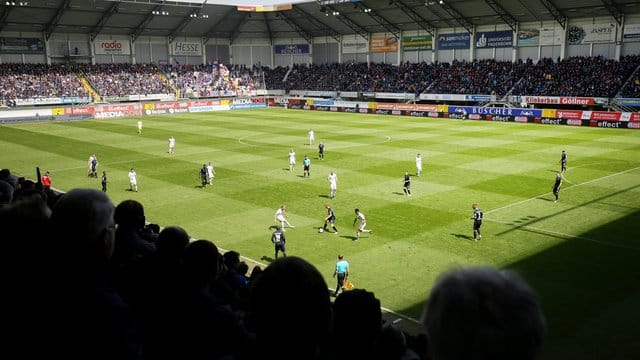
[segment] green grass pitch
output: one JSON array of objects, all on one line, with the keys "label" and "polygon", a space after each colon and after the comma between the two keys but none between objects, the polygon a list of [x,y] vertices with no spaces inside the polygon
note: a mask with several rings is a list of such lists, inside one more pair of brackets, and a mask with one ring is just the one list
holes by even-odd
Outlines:
[{"label": "green grass pitch", "polygon": [[[265,265],[273,259],[273,247],[269,241],[275,211],[282,202],[287,205],[290,222],[297,227],[287,231],[287,254],[301,256],[316,265],[333,289],[332,271],[339,252],[351,263],[351,278],[357,286],[374,292],[385,308],[419,319],[426,296],[438,274],[450,268],[480,264],[515,269],[538,291],[549,324],[543,358],[631,358],[640,353],[640,328],[633,319],[640,319],[640,131],[568,127],[272,109],[144,117],[143,134],[137,134],[135,119],[33,123],[0,126],[0,167],[8,167],[16,174],[34,178],[36,165],[51,172],[54,187],[65,191],[75,187],[100,188],[100,180],[86,177],[88,156],[97,153],[100,172],[106,169],[110,181],[108,194],[115,204],[130,197],[144,203],[147,220],[164,226],[180,225],[194,237],[214,241],[221,249],[232,249]],[[568,151],[568,169],[558,203],[553,203],[551,189],[562,150]],[[412,177],[412,198],[402,194],[402,176],[406,168],[413,176],[417,152],[425,158],[422,177]],[[478,202],[485,215],[481,242],[472,242],[471,203]],[[353,211],[358,206],[366,215],[372,233],[354,242]],[[325,215],[324,203],[331,203],[336,211],[339,234],[317,232]],[[201,190],[198,174],[200,166],[212,160],[217,175],[214,186]],[[308,129],[315,129],[316,143],[326,143],[325,160],[317,159],[317,146],[308,146]],[[133,166],[138,173],[139,193],[128,192],[127,172]],[[328,173],[334,169],[338,176],[337,198],[329,199]],[[302,159],[306,153],[311,157],[311,178],[302,178]],[[297,154],[297,169],[289,173],[287,154],[292,147]],[[176,154],[168,155],[168,137],[176,137]]]}]

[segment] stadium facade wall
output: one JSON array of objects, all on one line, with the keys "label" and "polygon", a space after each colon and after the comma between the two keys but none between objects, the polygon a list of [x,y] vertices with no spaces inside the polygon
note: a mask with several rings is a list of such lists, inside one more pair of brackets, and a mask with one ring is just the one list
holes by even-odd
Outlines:
[{"label": "stadium facade wall", "polygon": [[[446,62],[479,59],[516,60],[578,56],[599,56],[616,59],[620,56],[640,53],[640,35],[631,30],[640,28],[640,15],[628,15],[620,27],[611,16],[583,19],[568,19],[567,29],[552,21],[518,23],[518,32],[512,32],[505,24],[478,26],[474,33],[490,33],[511,32],[512,44],[493,46],[483,46],[471,35],[468,44],[445,50],[439,43],[439,38],[444,35],[467,32],[462,28],[440,28],[430,34],[423,30],[405,31],[400,36],[432,36],[432,48],[415,51],[404,51],[400,38],[396,50],[372,49],[366,40],[357,35],[342,35],[338,40],[331,37],[313,38],[310,44],[303,38],[254,39],[240,38],[234,40],[213,38],[204,43],[197,37],[178,37],[171,43],[167,37],[140,36],[133,44],[127,35],[99,34],[92,43],[89,34],[55,33],[45,43],[45,50],[41,53],[26,52],[20,53],[0,52],[0,63],[52,63],[69,61],[91,63],[160,63],[201,64],[218,60],[224,63],[252,65],[260,63],[271,67],[310,63],[359,62],[379,62],[393,64],[404,62]],[[308,44],[309,52],[302,54],[274,54],[275,47],[284,44]],[[42,33],[16,32],[0,32],[0,37],[35,38],[44,40]],[[612,29],[609,36],[590,37],[584,32],[598,25],[604,28],[610,25]],[[173,48],[176,42],[199,46],[200,52],[176,52]],[[114,41],[122,47],[98,52],[95,44],[100,44]],[[392,37],[390,33],[369,34],[371,39],[387,38]]]}]

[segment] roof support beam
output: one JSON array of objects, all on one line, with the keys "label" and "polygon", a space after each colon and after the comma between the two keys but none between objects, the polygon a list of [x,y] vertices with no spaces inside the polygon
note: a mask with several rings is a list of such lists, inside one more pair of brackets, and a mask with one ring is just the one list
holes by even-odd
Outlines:
[{"label": "roof support beam", "polygon": [[0,31],[3,29],[6,24],[6,20],[13,7],[6,6],[2,6],[2,7],[0,10]]},{"label": "roof support beam", "polygon": [[464,28],[470,33],[473,33],[473,29],[474,25],[465,17],[454,8],[449,5],[448,2],[440,2],[440,6],[460,25]]},{"label": "roof support beam", "polygon": [[230,44],[233,44],[234,40],[237,38],[240,33],[240,30],[243,25],[247,22],[250,17],[250,13],[249,12],[245,12],[242,18],[231,33],[230,40]]},{"label": "roof support beam", "polygon": [[162,6],[163,5],[157,5],[153,10],[149,12],[143,21],[136,27],[131,35],[131,39],[134,43],[139,36],[140,36],[147,26],[155,16],[155,14],[161,10]]},{"label": "roof support beam", "polygon": [[94,26],[90,33],[90,38],[92,42],[94,41],[97,35],[101,32],[109,18],[118,11],[119,3],[116,2],[111,5],[103,14],[101,18],[98,23]]},{"label": "roof support beam", "polygon": [[354,2],[355,6],[359,9],[363,11],[368,10],[366,13],[372,18],[387,31],[393,34],[396,39],[398,39],[401,32],[399,28],[378,14],[371,8],[363,3],[362,1],[357,1],[359,2]]},{"label": "roof support beam", "polygon": [[175,39],[194,18],[199,16],[202,9],[203,8],[197,8],[193,13],[189,13],[181,22],[177,27],[173,29],[169,35],[169,43],[172,43]]},{"label": "roof support beam", "polygon": [[58,9],[56,13],[52,19],[47,25],[44,34],[45,32],[45,39],[48,40],[54,31],[58,24],[58,23],[65,11],[68,7],[70,3],[70,0],[65,0]]},{"label": "roof support beam", "polygon": [[542,4],[549,12],[554,18],[561,26],[564,29],[566,29],[567,21],[567,17],[563,15],[560,11],[551,1],[552,0],[539,0]]},{"label": "roof support beam", "polygon": [[493,10],[513,31],[517,31],[517,26],[518,21],[498,3],[494,0],[485,0],[485,3],[490,6]]},{"label": "roof support beam", "polygon": [[623,18],[623,13],[618,9],[616,5],[618,5],[612,0],[601,0],[609,12],[614,18],[619,26],[623,25],[622,24]]},{"label": "roof support beam", "polygon": [[282,17],[285,22],[310,44],[312,43],[313,36],[308,33],[296,23],[293,19],[288,16],[286,12],[280,11],[279,13]]},{"label": "roof support beam", "polygon": [[401,10],[410,18],[426,31],[433,36],[435,31],[436,27],[426,19],[419,14],[410,7],[400,0],[395,0],[394,2],[398,7]]},{"label": "roof support beam", "polygon": [[338,42],[341,42],[341,34],[336,31],[320,21],[305,11],[300,7],[295,6],[293,10],[301,13],[306,20],[314,25],[318,28],[325,33],[327,33],[334,39]]},{"label": "roof support beam", "polygon": [[229,18],[230,15],[236,11],[236,8],[231,7],[227,12],[223,14],[218,21],[213,24],[207,32],[203,35],[202,36],[202,43],[205,44],[207,43],[209,39],[216,36],[215,30],[218,25],[224,20]]},{"label": "roof support beam", "polygon": [[[366,29],[354,22],[346,16],[342,15],[339,15],[335,17],[341,22],[350,28],[359,35],[368,41],[369,39],[369,33]],[[329,5],[320,5],[329,10],[333,13],[334,12],[340,12]],[[317,1],[319,5],[321,1]]]},{"label": "roof support beam", "polygon": [[263,16],[265,23],[265,25],[267,29],[267,33],[271,44],[273,43],[273,37],[269,21],[266,12],[263,12]]}]

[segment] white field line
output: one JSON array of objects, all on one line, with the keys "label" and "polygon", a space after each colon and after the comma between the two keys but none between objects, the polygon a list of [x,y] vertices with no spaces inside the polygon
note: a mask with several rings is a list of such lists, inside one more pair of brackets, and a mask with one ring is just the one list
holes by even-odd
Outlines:
[{"label": "white field line", "polygon": [[[399,322],[402,319],[418,324],[422,323],[418,320],[396,312],[394,311],[381,306],[381,308],[383,311],[398,317],[394,322],[395,323]],[[241,256],[241,258],[253,263],[257,265],[260,265],[263,269],[269,265],[247,257]],[[218,248],[221,253],[225,253],[227,250],[220,248]],[[334,289],[330,288],[328,289],[332,291],[333,293]],[[194,240],[196,239],[192,239],[192,241]]]},{"label": "white field line", "polygon": [[523,225],[519,225],[509,222],[502,221],[490,219],[483,219],[485,220],[506,225],[511,226],[515,228],[532,230],[538,232],[545,233],[551,235],[580,240],[588,241],[607,246],[625,249],[625,250],[640,251],[640,248],[635,248],[603,241],[598,240],[586,237],[580,236],[559,232],[548,230],[541,228],[531,226]]},{"label": "white field line", "polygon": [[[491,213],[518,205],[529,201],[534,200],[540,197],[552,194],[552,192],[547,192],[533,197],[516,202],[499,207],[485,212],[485,214]],[[634,171],[640,168],[639,166],[634,168],[612,174],[608,175],[581,183],[573,185],[569,188],[572,188],[580,186],[585,185],[599,181],[612,177]]]}]

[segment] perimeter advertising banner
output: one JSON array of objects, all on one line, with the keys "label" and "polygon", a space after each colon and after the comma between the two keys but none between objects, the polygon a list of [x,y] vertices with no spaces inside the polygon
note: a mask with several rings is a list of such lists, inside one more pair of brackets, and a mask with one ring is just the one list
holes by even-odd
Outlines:
[{"label": "perimeter advertising banner", "polygon": [[432,35],[424,35],[422,36],[406,36],[402,37],[402,51],[412,51],[433,50],[433,39]]},{"label": "perimeter advertising banner", "polygon": [[97,40],[94,42],[95,54],[100,55],[130,55],[130,44],[129,40]]},{"label": "perimeter advertising banner", "polygon": [[616,28],[616,24],[588,24],[584,25],[572,25],[567,28],[567,40],[569,44],[582,44],[599,43],[614,42],[615,38]]},{"label": "perimeter advertising banner", "polygon": [[372,53],[395,52],[398,48],[398,39],[395,37],[370,37],[370,50]]},{"label": "perimeter advertising banner", "polygon": [[44,47],[42,39],[36,38],[27,38],[5,37],[0,37],[0,53],[9,54],[40,54],[44,53]]},{"label": "perimeter advertising banner", "polygon": [[437,47],[439,50],[460,49],[470,49],[470,41],[471,37],[470,33],[460,33],[438,34],[438,40]]},{"label": "perimeter advertising banner", "polygon": [[513,46],[513,31],[510,30],[506,31],[500,31],[480,32],[476,32],[475,36],[475,40],[476,48],[480,49],[483,48],[504,48]]}]

